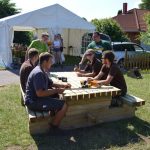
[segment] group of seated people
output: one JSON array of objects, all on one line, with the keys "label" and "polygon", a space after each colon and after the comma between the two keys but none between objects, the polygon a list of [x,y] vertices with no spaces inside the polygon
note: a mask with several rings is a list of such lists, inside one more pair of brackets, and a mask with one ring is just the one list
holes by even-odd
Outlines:
[{"label": "group of seated people", "polygon": [[[50,69],[53,63],[53,57],[50,53],[46,52],[44,52],[39,55],[38,50],[34,48],[31,48],[28,52],[28,60],[25,61],[22,65],[20,71],[20,80],[22,88],[25,93],[25,105],[30,109],[36,111],[51,111],[55,112],[55,116],[53,120],[49,125],[51,129],[58,129],[59,126],[61,122],[67,111],[67,107],[68,107],[64,100],[59,99],[59,94],[62,94],[66,88],[71,88],[71,84],[63,82],[61,83],[56,83],[51,80],[48,75]],[[84,69],[82,69],[79,67],[75,67],[74,70],[77,74],[77,76],[82,77],[87,77],[87,80],[91,81],[93,80],[97,80],[98,85],[109,85],[109,84],[118,88],[121,89],[121,94],[122,96],[126,94],[127,90],[126,82],[122,73],[118,67],[114,62],[115,57],[112,51],[104,51],[102,54],[102,58],[100,59],[96,58],[96,53],[94,49],[88,49],[83,56],[84,57],[82,61],[86,59],[86,65]],[[115,101],[112,101],[112,105],[116,105],[118,101],[118,97],[114,97]],[[37,60],[39,63],[39,65],[37,65]]]}]

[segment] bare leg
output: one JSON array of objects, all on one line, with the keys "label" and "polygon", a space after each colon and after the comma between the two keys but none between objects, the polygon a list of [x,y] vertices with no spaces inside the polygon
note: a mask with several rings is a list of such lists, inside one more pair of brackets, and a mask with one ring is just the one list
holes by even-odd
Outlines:
[{"label": "bare leg", "polygon": [[57,64],[57,52],[54,52],[55,64]]},{"label": "bare leg", "polygon": [[60,125],[61,121],[64,117],[66,113],[68,108],[66,103],[65,103],[60,111],[56,112],[58,113],[56,114],[54,119],[52,123],[53,125],[58,126]]},{"label": "bare leg", "polygon": [[58,65],[59,63],[59,52],[57,52],[56,54],[57,60]]},{"label": "bare leg", "polygon": [[61,56],[61,52],[59,50],[58,55],[58,60],[61,65],[62,63]]}]

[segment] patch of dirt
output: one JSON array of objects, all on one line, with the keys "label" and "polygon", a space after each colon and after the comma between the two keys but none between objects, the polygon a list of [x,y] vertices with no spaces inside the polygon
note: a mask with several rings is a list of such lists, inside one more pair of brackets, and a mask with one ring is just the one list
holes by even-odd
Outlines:
[{"label": "patch of dirt", "polygon": [[20,146],[10,146],[5,149],[7,150],[22,150],[24,149]]},{"label": "patch of dirt", "polygon": [[20,146],[15,145],[7,147],[5,150],[37,150],[36,146],[32,144],[32,145],[27,146],[26,148],[23,148]]},{"label": "patch of dirt", "polygon": [[137,134],[142,140],[148,144],[150,144],[150,137],[147,137],[143,135],[139,134]]},{"label": "patch of dirt", "polygon": [[28,150],[37,150],[37,147],[36,149],[35,144],[34,146],[33,144],[29,146],[25,149]]}]

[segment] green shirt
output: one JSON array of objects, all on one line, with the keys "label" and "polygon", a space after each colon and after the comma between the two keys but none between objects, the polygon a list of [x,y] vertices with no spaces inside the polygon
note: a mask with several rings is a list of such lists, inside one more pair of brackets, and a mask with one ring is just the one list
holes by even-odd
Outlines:
[{"label": "green shirt", "polygon": [[45,43],[38,39],[39,40],[33,40],[29,47],[29,49],[31,48],[35,48],[40,52],[38,53],[47,52],[48,51],[48,47]]},{"label": "green shirt", "polygon": [[102,52],[107,50],[111,50],[112,49],[110,44],[107,42],[105,42],[101,40],[102,41],[95,43],[97,42],[93,41],[89,44],[87,48],[90,49],[97,50],[95,51],[99,50],[97,51],[102,51]]}]

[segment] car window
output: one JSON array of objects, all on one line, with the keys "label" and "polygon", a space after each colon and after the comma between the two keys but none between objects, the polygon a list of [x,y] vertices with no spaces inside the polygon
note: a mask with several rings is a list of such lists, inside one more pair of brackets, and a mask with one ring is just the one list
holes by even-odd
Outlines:
[{"label": "car window", "polygon": [[136,45],[134,45],[135,51],[138,52],[143,52],[144,51],[140,46]]},{"label": "car window", "polygon": [[122,45],[124,52],[126,48],[127,51],[135,51],[135,49],[133,45],[134,44],[122,44]]},{"label": "car window", "polygon": [[122,46],[121,44],[117,44],[112,46],[114,51],[123,51]]}]

